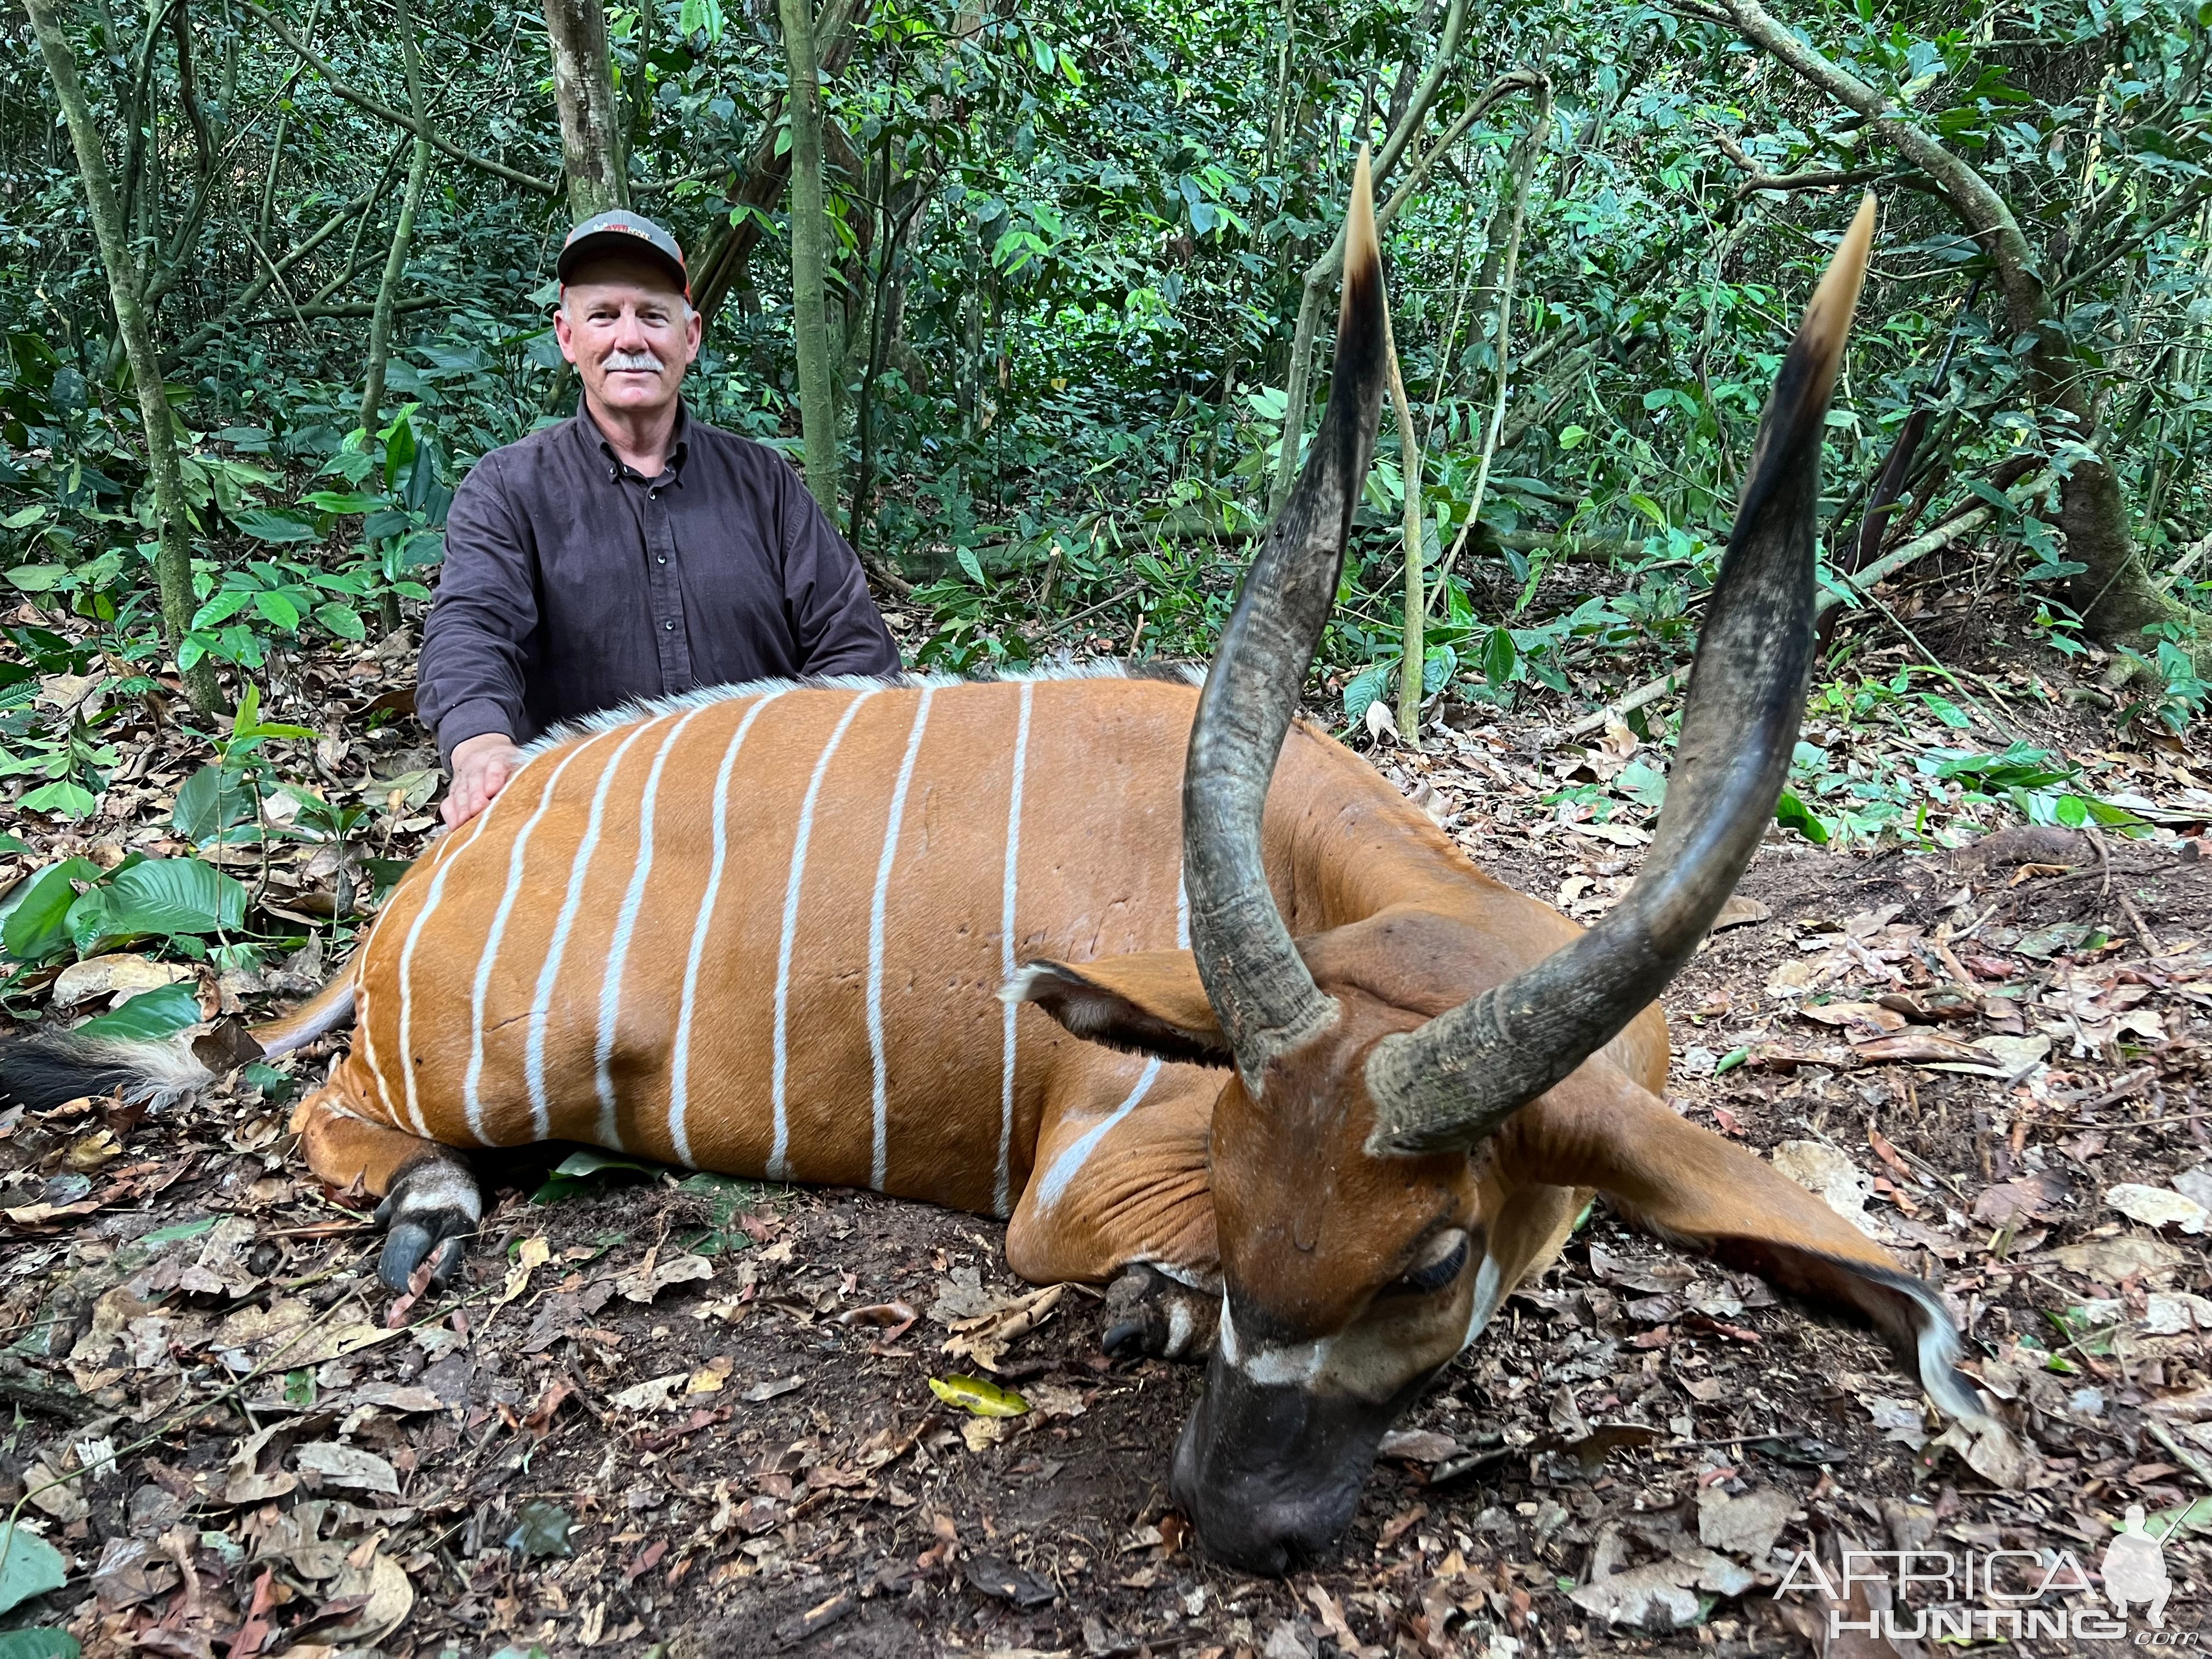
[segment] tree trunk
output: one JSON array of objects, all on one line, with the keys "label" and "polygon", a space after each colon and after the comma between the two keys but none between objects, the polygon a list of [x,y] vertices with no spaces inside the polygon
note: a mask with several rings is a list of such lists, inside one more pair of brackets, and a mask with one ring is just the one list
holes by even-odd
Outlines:
[{"label": "tree trunk", "polygon": [[2061,486],[2061,521],[2070,556],[2087,568],[2075,581],[2080,609],[2090,633],[2107,644],[2128,644],[2146,626],[2189,615],[2156,590],[2134,548],[2127,504],[2117,477],[2094,449],[2087,366],[2075,356],[2053,313],[2039,266],[2007,203],[1972,167],[1936,140],[1881,94],[1790,33],[1755,0],[1726,0],[1729,11],[1744,37],[1832,98],[1863,117],[1905,159],[1930,177],[1941,196],[1989,256],[2002,294],[2008,331],[2029,342],[2029,386],[2042,418],[2046,447],[2056,457],[2062,446],[2080,446]]},{"label": "tree trunk", "polygon": [[605,19],[601,0],[544,0],[544,15],[550,42],[556,95],[562,129],[563,158],[572,219],[578,222],[629,204],[623,161],[623,135],[614,93]]},{"label": "tree trunk", "polygon": [[[64,112],[83,180],[118,324],[134,380],[149,462],[160,541],[155,563],[165,641],[174,650],[190,627],[194,607],[186,517],[171,416],[157,357],[138,297],[140,281],[97,129],[80,84],[70,47],[52,9],[52,0],[25,0],[26,9]],[[182,673],[186,694],[196,709],[205,714],[218,708],[220,694],[212,664],[204,658]]]},{"label": "tree trunk", "polygon": [[[385,381],[394,308],[408,260],[414,222],[425,187],[431,146],[419,136],[413,140],[408,179],[385,268],[375,298],[372,318],[364,389],[359,425],[372,432],[378,421]],[[428,125],[421,84],[416,39],[409,0],[397,0],[396,9],[410,112],[418,124]]]},{"label": "tree trunk", "polygon": [[836,404],[824,294],[828,232],[824,190],[820,83],[817,70],[811,0],[778,0],[789,78],[792,273],[793,323],[806,478],[809,489],[835,524],[837,512],[838,437]]},{"label": "tree trunk", "polygon": [[1410,748],[1419,749],[1419,723],[1425,673],[1425,595],[1424,589],[1424,529],[1421,489],[1421,453],[1395,340],[1395,334],[1387,302],[1384,312],[1385,350],[1389,369],[1389,386],[1401,446],[1403,491],[1402,532],[1405,560],[1403,617],[1396,720],[1401,740]]}]

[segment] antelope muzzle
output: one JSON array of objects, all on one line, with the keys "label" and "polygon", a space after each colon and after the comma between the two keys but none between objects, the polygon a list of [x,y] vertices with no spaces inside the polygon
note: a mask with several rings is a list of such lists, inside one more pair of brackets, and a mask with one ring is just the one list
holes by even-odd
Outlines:
[{"label": "antelope muzzle", "polygon": [[1250,1573],[1279,1577],[1326,1553],[1351,1523],[1382,1437],[1435,1373],[1426,1370],[1382,1402],[1321,1391],[1302,1383],[1258,1382],[1217,1354],[1209,1364],[1203,1395],[1178,1439],[1170,1478],[1170,1496],[1192,1521],[1208,1554]]}]

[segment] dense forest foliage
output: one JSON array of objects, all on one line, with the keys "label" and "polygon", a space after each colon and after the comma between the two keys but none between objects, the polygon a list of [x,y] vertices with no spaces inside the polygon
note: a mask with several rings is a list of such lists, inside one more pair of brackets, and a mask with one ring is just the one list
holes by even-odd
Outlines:
[{"label": "dense forest foliage", "polygon": [[[2062,0],[1929,8],[1693,0],[1479,11],[1460,0],[1335,9],[1285,0],[1053,11],[830,0],[811,16],[820,109],[789,118],[792,4],[266,5],[250,0],[28,0],[0,65],[0,568],[13,592],[0,736],[26,811],[90,813],[107,765],[99,721],[34,706],[40,675],[112,674],[108,713],[167,684],[206,714],[317,647],[413,628],[436,576],[444,504],[474,459],[574,405],[547,318],[551,257],[572,218],[617,202],[661,216],[684,240],[709,344],[690,386],[698,414],[801,455],[879,586],[927,615],[919,664],[972,672],[1070,649],[1202,654],[1324,396],[1340,208],[1358,148],[1376,147],[1401,374],[1328,652],[1348,716],[1550,698],[1574,717],[1686,656],[1783,341],[1863,188],[1881,198],[1881,246],[1830,433],[1826,561],[1837,610],[1879,618],[1874,579],[1932,556],[2018,636],[2136,669],[2114,696],[2124,713],[2179,725],[2197,708],[2207,550],[2205,349],[2212,319],[2206,32],[2195,6]],[[1848,663],[1863,628],[1832,632],[1831,666]]]}]

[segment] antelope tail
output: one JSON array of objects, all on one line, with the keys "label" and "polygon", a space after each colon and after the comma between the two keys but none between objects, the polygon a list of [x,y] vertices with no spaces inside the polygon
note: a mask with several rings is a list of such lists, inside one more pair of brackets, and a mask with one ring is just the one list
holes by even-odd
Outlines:
[{"label": "antelope tail", "polygon": [[[131,1102],[164,1105],[216,1080],[217,1075],[194,1051],[193,1039],[185,1032],[163,1038],[134,1039],[89,1036],[70,1030],[40,1031],[0,1046],[0,1097],[34,1111],[48,1109],[70,1100],[119,1091]],[[355,1008],[355,985],[349,969],[331,980],[307,1004],[277,1019],[250,1029],[265,1059],[280,1057],[328,1032],[351,1024]]]}]

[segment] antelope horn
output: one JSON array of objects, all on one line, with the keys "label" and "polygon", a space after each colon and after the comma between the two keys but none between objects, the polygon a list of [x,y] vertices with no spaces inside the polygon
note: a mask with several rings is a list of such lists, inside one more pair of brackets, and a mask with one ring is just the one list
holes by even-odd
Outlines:
[{"label": "antelope horn", "polygon": [[1869,258],[1876,211],[1867,195],[1811,301],[1766,409],[1723,565],[1709,604],[1666,799],[1650,854],[1632,891],[1589,933],[1536,965],[1410,1032],[1384,1038],[1370,1054],[1364,1074],[1377,1114],[1368,1150],[1399,1156],[1473,1146],[1496,1132],[1516,1110],[1566,1077],[1656,996],[1695,949],[1741,877],[1771,817],[1794,747],[1810,673],[1814,590],[1814,529],[1826,410]]},{"label": "antelope horn", "polygon": [[[1355,173],[1346,228],[1342,291],[1333,380],[1323,420],[1299,480],[1254,562],[1200,695],[1188,746],[1183,793],[1185,875],[1194,954],[1200,977],[1248,1087],[1256,1095],[1267,1065],[1333,1022],[1336,1006],[1314,983],[1271,896],[1261,854],[1261,817],[1273,773],[1335,593],[1344,550],[1371,455],[1386,374],[1382,265],[1375,227],[1369,157],[1363,149]],[[1297,410],[1287,416],[1285,441],[1296,442]]]}]

